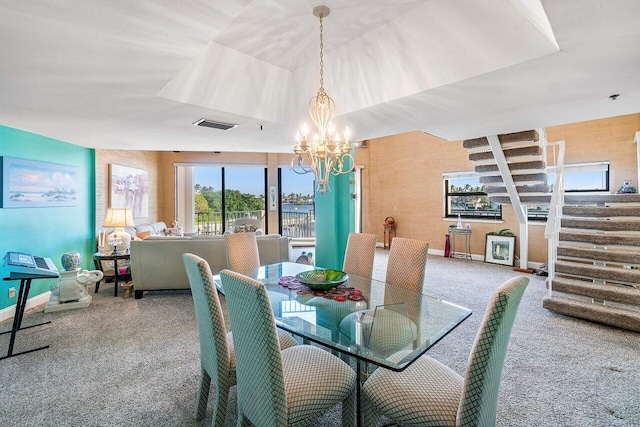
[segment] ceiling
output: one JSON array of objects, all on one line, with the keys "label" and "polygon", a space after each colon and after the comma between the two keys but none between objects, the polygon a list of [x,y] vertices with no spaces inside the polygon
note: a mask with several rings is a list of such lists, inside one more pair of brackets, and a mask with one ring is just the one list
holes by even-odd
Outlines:
[{"label": "ceiling", "polygon": [[[463,139],[640,112],[640,2],[636,0],[295,0],[187,0],[168,2],[149,0],[35,0],[27,2],[0,0],[0,124],[91,148],[178,151],[291,152],[297,127],[305,120],[308,101],[319,89],[319,20],[311,14],[317,4],[326,4],[332,11],[324,21],[324,87],[337,104],[336,127],[350,126],[354,141],[419,130],[450,140]],[[239,125],[226,131],[191,125],[202,118]]]}]

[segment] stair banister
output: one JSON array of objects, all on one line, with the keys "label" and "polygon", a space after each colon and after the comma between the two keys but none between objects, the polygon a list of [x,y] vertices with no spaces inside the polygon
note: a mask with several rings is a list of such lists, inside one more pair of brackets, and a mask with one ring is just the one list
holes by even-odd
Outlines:
[{"label": "stair banister", "polygon": [[519,223],[520,235],[520,268],[527,268],[528,260],[528,221],[526,208],[521,202],[503,151],[499,139],[497,135],[488,135],[487,139],[509,197]]},{"label": "stair banister", "polygon": [[[562,208],[564,204],[564,166],[565,144],[564,140],[551,143],[547,143],[546,145],[554,148],[554,181],[547,222],[545,230],[545,236],[548,240],[548,258],[547,262],[548,268],[548,291],[550,297],[552,292],[552,282],[555,275],[555,264],[557,260],[557,249],[559,242],[559,233],[561,225]],[[556,147],[558,152],[556,158]]]}]

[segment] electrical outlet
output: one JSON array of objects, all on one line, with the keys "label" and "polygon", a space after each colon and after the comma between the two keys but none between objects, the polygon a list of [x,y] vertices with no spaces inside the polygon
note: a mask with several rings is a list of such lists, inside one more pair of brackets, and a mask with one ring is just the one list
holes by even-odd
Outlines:
[{"label": "electrical outlet", "polygon": [[16,289],[13,287],[12,287],[8,289],[8,298],[10,299],[15,298],[16,294]]}]

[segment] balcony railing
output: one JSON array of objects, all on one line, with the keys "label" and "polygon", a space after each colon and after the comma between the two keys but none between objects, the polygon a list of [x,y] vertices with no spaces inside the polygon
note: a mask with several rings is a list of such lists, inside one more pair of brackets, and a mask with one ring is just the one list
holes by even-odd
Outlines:
[{"label": "balcony railing", "polygon": [[[265,230],[264,219],[264,211],[234,211],[226,213],[226,222],[227,226],[223,228],[221,212],[204,212],[195,214],[194,229],[197,234],[212,235],[221,235],[225,230],[232,229],[234,220],[241,218],[249,218],[260,219],[263,223],[263,230]],[[296,238],[315,238],[315,215],[313,211],[305,212],[285,212],[282,212],[282,235],[287,237]]]}]

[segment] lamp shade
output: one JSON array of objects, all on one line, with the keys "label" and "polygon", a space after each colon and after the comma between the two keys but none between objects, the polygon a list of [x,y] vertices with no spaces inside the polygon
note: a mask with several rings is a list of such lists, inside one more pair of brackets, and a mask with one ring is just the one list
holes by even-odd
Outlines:
[{"label": "lamp shade", "polygon": [[103,227],[131,227],[135,225],[133,220],[131,208],[108,208],[105,219],[103,223]]}]

